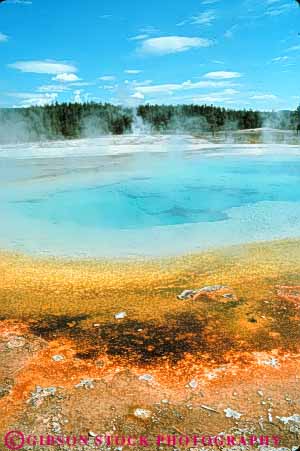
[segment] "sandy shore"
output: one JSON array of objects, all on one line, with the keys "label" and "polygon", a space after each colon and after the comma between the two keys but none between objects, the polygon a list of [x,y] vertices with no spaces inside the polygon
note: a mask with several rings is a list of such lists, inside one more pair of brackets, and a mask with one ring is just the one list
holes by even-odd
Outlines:
[{"label": "sandy shore", "polygon": [[[178,434],[234,432],[238,434],[281,435],[283,445],[291,447],[297,443],[297,421],[289,420],[286,424],[279,418],[300,414],[298,373],[300,369],[299,353],[300,333],[299,323],[300,289],[300,240],[287,240],[257,245],[249,245],[171,259],[134,262],[45,260],[2,252],[0,260],[0,345],[1,351],[0,389],[1,434],[16,428],[27,433],[44,434],[59,431],[68,434],[117,432],[121,434]],[[197,299],[178,300],[177,295],[186,290],[216,285],[227,287],[202,295]],[[242,414],[240,418],[227,418],[224,411],[227,407]],[[44,388],[55,387],[55,393],[36,393],[37,385]],[[148,416],[142,418],[135,414],[137,408],[146,410]],[[126,312],[125,318],[116,319],[115,314]]]}]

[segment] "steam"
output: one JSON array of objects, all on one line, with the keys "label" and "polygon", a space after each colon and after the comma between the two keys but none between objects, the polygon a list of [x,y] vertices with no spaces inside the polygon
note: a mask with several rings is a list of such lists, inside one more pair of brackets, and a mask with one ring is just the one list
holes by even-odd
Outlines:
[{"label": "steam", "polygon": [[0,120],[0,141],[7,144],[20,143],[24,142],[35,141],[35,137],[33,132],[30,128],[28,123],[23,120],[17,120],[13,125],[10,121],[6,121]]},{"label": "steam", "polygon": [[[300,120],[298,113],[289,111],[271,112],[232,111],[207,107],[205,115],[199,115],[199,109],[194,112],[186,106],[165,107],[157,105],[143,111],[133,106],[127,108],[108,104],[98,105],[92,103],[79,105],[55,105],[43,107],[12,109],[0,109],[0,143],[18,143],[75,138],[96,138],[105,135],[125,134],[142,135],[158,134],[179,135],[191,135],[200,139],[220,143],[271,143],[294,144],[300,143],[295,131]],[[254,125],[253,129],[244,129],[248,126]]]},{"label": "steam", "polygon": [[80,125],[81,132],[80,135],[81,138],[96,138],[101,136],[110,134],[107,124],[102,118],[96,115],[90,115],[83,118]]},{"label": "steam", "polygon": [[290,125],[291,117],[289,117],[290,112],[280,111],[282,112],[278,112],[269,114],[263,113],[261,114],[262,120],[261,138],[263,143],[268,144],[276,142],[282,144],[292,144],[296,142],[296,115],[294,118],[292,115],[293,126],[293,130],[290,129]]},{"label": "steam", "polygon": [[144,121],[142,117],[137,114],[137,110],[135,107],[133,110],[133,116],[132,129],[132,133],[135,135],[141,135],[150,134],[151,132],[151,127],[147,124]]},{"label": "steam", "polygon": [[9,144],[18,143],[30,142],[42,140],[47,140],[51,139],[51,131],[49,122],[44,123],[36,116],[26,115],[22,114],[22,110],[10,109],[0,109],[0,142]]}]

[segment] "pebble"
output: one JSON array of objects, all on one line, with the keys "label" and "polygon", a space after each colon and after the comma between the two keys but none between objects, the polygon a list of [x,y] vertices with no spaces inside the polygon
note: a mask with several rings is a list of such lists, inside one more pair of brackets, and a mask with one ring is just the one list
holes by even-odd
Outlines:
[{"label": "pebble", "polygon": [[23,337],[17,336],[13,336],[15,337],[11,337],[9,341],[8,341],[6,346],[10,349],[20,348],[24,346],[26,343],[25,339]]},{"label": "pebble", "polygon": [[189,384],[188,384],[190,388],[195,389],[197,388],[198,384],[198,382],[194,379],[190,381]]},{"label": "pebble", "polygon": [[262,416],[261,415],[258,421],[258,425],[259,424],[261,430],[264,431],[264,420]]},{"label": "pebble", "polygon": [[135,416],[142,419],[147,419],[151,417],[151,411],[146,409],[138,408],[134,410],[134,416]]},{"label": "pebble", "polygon": [[285,424],[289,424],[289,422],[296,423],[300,423],[300,416],[299,414],[295,414],[289,417],[281,417],[277,416],[276,418],[278,419]]},{"label": "pebble", "polygon": [[228,409],[224,409],[225,416],[228,418],[241,419],[239,418],[243,415],[242,414],[238,412],[231,409],[232,408],[226,408]]},{"label": "pebble", "polygon": [[12,388],[11,386],[0,386],[0,398],[4,397],[9,394]]},{"label": "pebble", "polygon": [[56,392],[56,387],[43,388],[39,386],[37,386],[36,389],[36,391],[31,393],[31,396],[28,402],[35,406],[38,406],[43,402],[44,398],[51,397],[55,396]]},{"label": "pebble", "polygon": [[297,424],[292,424],[289,429],[290,432],[295,434],[299,434],[300,432],[300,426]]},{"label": "pebble", "polygon": [[92,379],[82,379],[79,384],[75,385],[75,389],[76,388],[93,389],[94,387],[93,382],[95,381]]},{"label": "pebble", "polygon": [[139,378],[139,380],[146,381],[152,381],[154,379],[152,375],[146,374],[142,375],[140,375]]},{"label": "pebble", "polygon": [[272,423],[273,422],[272,409],[268,409],[268,419],[269,423]]},{"label": "pebble", "polygon": [[207,292],[209,293],[217,291],[224,289],[227,289],[228,287],[221,285],[214,285],[212,286],[206,286],[196,291],[203,292]]},{"label": "pebble", "polygon": [[218,411],[215,409],[206,405],[200,405],[201,408],[205,410],[207,410],[211,412],[217,413]]},{"label": "pebble", "polygon": [[124,311],[122,312],[118,312],[120,313],[115,314],[115,319],[120,320],[118,319],[123,319],[127,317],[127,313]]},{"label": "pebble", "polygon": [[212,373],[207,373],[206,378],[207,376],[208,380],[213,380],[217,378],[217,375],[216,374],[211,372]]},{"label": "pebble", "polygon": [[[211,293],[228,288],[228,287],[221,285],[214,285],[210,286],[205,286],[199,289],[193,290],[189,289],[185,290],[180,294],[176,297],[180,300],[186,300],[191,298],[200,293]],[[233,295],[229,293],[225,293],[224,297],[231,298],[233,297]]]},{"label": "pebble", "polygon": [[97,433],[93,432],[94,431],[89,431],[88,434],[90,437],[97,437]]},{"label": "pebble", "polygon": [[261,362],[262,364],[273,367],[274,368],[278,368],[280,365],[278,361],[278,360],[273,357],[268,360],[265,360]]},{"label": "pebble", "polygon": [[61,426],[58,422],[54,422],[53,424],[52,422],[52,429],[53,433],[57,433],[57,434],[61,433]]},{"label": "pebble", "polygon": [[60,355],[54,355],[52,358],[53,361],[58,362],[59,362],[64,360],[64,356]]},{"label": "pebble", "polygon": [[190,298],[197,292],[194,290],[184,290],[184,291],[176,297],[180,300],[185,300]]}]

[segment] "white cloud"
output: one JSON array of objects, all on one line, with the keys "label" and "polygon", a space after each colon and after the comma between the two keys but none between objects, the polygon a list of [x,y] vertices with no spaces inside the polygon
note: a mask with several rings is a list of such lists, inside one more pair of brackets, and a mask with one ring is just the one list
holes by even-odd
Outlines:
[{"label": "white cloud", "polygon": [[130,41],[137,41],[147,39],[149,36],[149,34],[140,34],[129,38]]},{"label": "white cloud", "polygon": [[151,36],[159,34],[159,30],[156,28],[152,26],[147,26],[138,30],[139,33],[138,34],[128,38],[129,41],[140,41],[145,40]]},{"label": "white cloud", "polygon": [[144,54],[160,55],[164,55],[182,52],[195,48],[205,47],[209,47],[213,44],[211,40],[197,37],[171,36],[167,36],[165,37],[161,37],[148,39],[143,42],[139,50]]},{"label": "white cloud", "polygon": [[1,32],[0,33],[0,42],[6,42],[8,40],[8,36],[5,34]]},{"label": "white cloud", "polygon": [[289,11],[293,8],[293,6],[292,2],[288,3],[280,4],[282,5],[277,6],[277,2],[275,2],[273,1],[270,5],[269,10],[268,8],[265,14],[267,16],[274,17],[279,16]]},{"label": "white cloud", "polygon": [[135,99],[137,99],[142,100],[146,97],[140,92],[136,92],[130,96]]},{"label": "white cloud", "polygon": [[198,14],[200,15],[194,16],[193,15],[191,22],[192,24],[205,25],[210,26],[216,20],[216,16],[215,11],[211,10]]},{"label": "white cloud", "polygon": [[207,94],[200,95],[193,97],[193,102],[198,103],[220,103],[227,102],[231,103],[233,99],[231,98],[239,93],[240,92],[232,89],[225,89],[225,90],[217,92],[215,92]]},{"label": "white cloud", "polygon": [[14,63],[9,65],[9,67],[19,70],[26,73],[48,74],[52,74],[54,75],[62,73],[73,73],[77,71],[77,68],[73,65],[68,64],[55,61],[47,60],[42,61],[18,61]]},{"label": "white cloud", "polygon": [[279,98],[275,95],[271,94],[256,94],[251,97],[251,99],[256,100],[261,100],[259,101],[268,100],[276,100]]},{"label": "white cloud", "polygon": [[136,88],[134,87],[144,86],[148,86],[152,84],[152,80],[148,80],[150,79],[146,80],[139,81],[135,80],[125,80],[124,82],[125,84],[129,84],[133,87]]},{"label": "white cloud", "polygon": [[133,75],[139,74],[143,71],[140,70],[132,69],[128,69],[124,71],[126,74]]},{"label": "white cloud", "polygon": [[238,30],[239,26],[237,24],[232,26],[227,30],[225,31],[224,36],[225,38],[229,39],[233,38],[234,35],[237,30]]},{"label": "white cloud", "polygon": [[176,91],[181,91],[197,89],[201,89],[218,88],[234,86],[230,82],[224,81],[206,81],[192,82],[189,80],[182,83],[177,84],[173,83],[157,85],[141,86],[135,87],[136,92],[144,94],[162,93],[171,94]]},{"label": "white cloud", "polygon": [[193,95],[183,95],[171,96],[170,101],[166,98],[161,97],[150,101],[152,102],[159,103],[174,104],[174,102],[180,104],[195,103],[217,104],[215,103],[228,104],[237,104],[239,91],[232,89],[225,89],[220,91],[216,91],[209,93]]},{"label": "white cloud", "polygon": [[23,100],[22,101],[20,106],[26,107],[33,106],[42,106],[53,103],[56,99],[57,99],[58,95],[57,93],[11,93],[10,96]]},{"label": "white cloud", "polygon": [[112,81],[116,80],[116,77],[112,75],[107,75],[99,77],[99,80],[104,81]]},{"label": "white cloud", "polygon": [[80,79],[76,74],[72,73],[61,73],[57,75],[51,80],[62,82],[73,82],[80,81]]},{"label": "white cloud", "polygon": [[215,11],[211,10],[208,10],[190,18],[177,23],[177,26],[183,26],[187,24],[199,25],[203,25],[210,26],[215,21],[217,17]]},{"label": "white cloud", "polygon": [[80,81],[78,82],[73,82],[68,84],[68,86],[81,87],[92,86],[96,84],[93,82],[86,82]]},{"label": "white cloud", "polygon": [[225,30],[224,36],[225,38],[230,39],[232,38],[234,34],[232,30],[230,29],[226,31]]},{"label": "white cloud", "polygon": [[150,35],[158,34],[159,32],[159,31],[156,27],[150,26],[146,26],[142,28],[138,31],[141,33],[144,33]]},{"label": "white cloud", "polygon": [[274,58],[273,57],[272,62],[283,62],[289,60],[289,57],[287,56],[280,56],[278,57]]},{"label": "white cloud", "polygon": [[58,84],[56,85],[43,85],[38,88],[38,92],[62,92],[67,91],[70,89],[69,87],[65,85]]},{"label": "white cloud", "polygon": [[204,75],[204,79],[205,78],[216,80],[230,79],[239,78],[243,75],[242,74],[238,72],[226,71],[217,71],[213,72],[210,72]]},{"label": "white cloud", "polygon": [[11,0],[7,1],[7,4],[15,4],[30,5],[32,4],[32,1],[30,0]]},{"label": "white cloud", "polygon": [[288,52],[299,51],[300,49],[300,45],[295,45],[287,49]]},{"label": "white cloud", "polygon": [[116,85],[104,85],[99,87],[100,89],[109,90],[107,91],[111,90],[112,91],[117,89],[118,87],[117,83]]}]

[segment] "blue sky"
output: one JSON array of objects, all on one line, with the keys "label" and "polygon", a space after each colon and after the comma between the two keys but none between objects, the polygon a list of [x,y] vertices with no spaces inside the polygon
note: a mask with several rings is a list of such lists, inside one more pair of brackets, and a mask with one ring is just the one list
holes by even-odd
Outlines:
[{"label": "blue sky", "polygon": [[272,110],[295,108],[300,102],[299,74],[300,70],[300,9],[294,0],[72,0],[8,0],[0,5],[0,78],[1,86],[0,107],[41,105],[55,101],[106,101],[133,106],[142,103],[205,103],[232,108],[252,108]]}]

